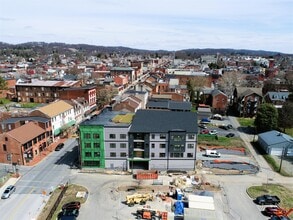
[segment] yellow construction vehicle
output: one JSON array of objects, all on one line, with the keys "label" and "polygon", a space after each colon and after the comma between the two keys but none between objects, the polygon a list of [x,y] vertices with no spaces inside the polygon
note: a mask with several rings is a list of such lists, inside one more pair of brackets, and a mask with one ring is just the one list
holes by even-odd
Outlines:
[{"label": "yellow construction vehicle", "polygon": [[153,201],[154,198],[152,194],[148,193],[142,194],[137,194],[139,193],[131,195],[126,196],[126,204],[129,206],[135,206],[133,205],[138,204],[142,205],[146,204],[147,201]]}]

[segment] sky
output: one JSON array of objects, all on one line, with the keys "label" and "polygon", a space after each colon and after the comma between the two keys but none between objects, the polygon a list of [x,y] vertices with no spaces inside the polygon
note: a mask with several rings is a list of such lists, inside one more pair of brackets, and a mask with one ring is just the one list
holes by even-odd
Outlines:
[{"label": "sky", "polygon": [[263,50],[293,54],[293,0],[157,0],[24,0],[0,0],[0,42],[15,44],[29,42],[57,42],[75,44],[87,44],[103,46],[122,46],[140,49],[155,50],[175,50],[199,48],[212,48],[217,49],[221,48]]}]

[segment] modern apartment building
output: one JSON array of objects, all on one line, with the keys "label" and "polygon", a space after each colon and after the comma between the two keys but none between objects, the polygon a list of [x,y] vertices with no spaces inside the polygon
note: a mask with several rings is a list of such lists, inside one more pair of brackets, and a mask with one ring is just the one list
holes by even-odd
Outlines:
[{"label": "modern apartment building", "polygon": [[177,169],[191,170],[195,168],[197,140],[197,117],[196,113],[192,112],[163,111],[161,110],[138,110],[132,122],[132,125],[128,133],[129,139],[129,153],[130,167],[136,169],[179,170]]},{"label": "modern apartment building", "polygon": [[190,112],[179,112],[156,110],[138,110],[134,116],[130,113],[117,112],[107,110],[89,120],[85,121],[79,125],[80,135],[80,161],[83,168],[89,167],[119,169],[153,169],[164,170],[177,169],[191,170],[195,168],[197,140],[197,117],[196,113]]},{"label": "modern apartment building", "polygon": [[83,168],[89,167],[102,168],[112,168],[127,169],[128,145],[128,131],[132,121],[133,113],[128,113],[117,111],[112,111],[105,109],[102,113],[94,117],[83,122],[79,125],[80,137],[80,163]]}]

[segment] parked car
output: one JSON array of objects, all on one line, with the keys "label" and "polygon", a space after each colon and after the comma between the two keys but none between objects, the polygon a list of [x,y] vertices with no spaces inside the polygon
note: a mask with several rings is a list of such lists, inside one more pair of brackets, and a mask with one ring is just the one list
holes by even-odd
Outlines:
[{"label": "parked car", "polygon": [[211,135],[217,135],[218,134],[217,130],[210,130],[209,133]]},{"label": "parked car", "polygon": [[264,214],[268,216],[282,216],[286,214],[286,210],[283,209],[277,206],[273,206],[275,207],[266,207],[264,210]]},{"label": "parked car", "polygon": [[62,210],[76,209],[80,209],[81,203],[77,201],[75,201],[67,203],[62,206]]},{"label": "parked car", "polygon": [[211,120],[207,118],[202,118],[200,122],[200,123],[207,124],[211,122]]},{"label": "parked car", "polygon": [[1,199],[6,199],[10,197],[13,192],[15,192],[16,188],[15,186],[11,185],[7,187],[3,193],[1,197]]},{"label": "parked car", "polygon": [[55,151],[59,151],[64,147],[64,143],[60,143],[56,146]]},{"label": "parked car", "polygon": [[286,216],[273,216],[269,219],[272,220],[290,220],[290,218]]},{"label": "parked car", "polygon": [[229,138],[231,137],[234,137],[236,135],[233,133],[229,133],[225,136]]},{"label": "parked car", "polygon": [[223,120],[223,119],[222,115],[218,114],[213,115],[211,118],[217,120]]},{"label": "parked car", "polygon": [[280,200],[278,196],[268,195],[264,195],[257,197],[255,200],[256,203],[260,205],[276,205],[280,203]]},{"label": "parked car", "polygon": [[64,210],[63,210],[60,212],[59,213],[57,217],[58,217],[58,220],[64,219],[64,216],[71,216],[78,217],[79,215],[79,209],[66,209]]},{"label": "parked car", "polygon": [[208,129],[204,129],[200,131],[200,134],[209,134],[209,130]]},{"label": "parked car", "polygon": [[226,125],[222,125],[218,126],[220,128],[226,130],[232,129],[234,127],[230,124]]},{"label": "parked car", "polygon": [[198,127],[203,129],[207,129],[207,126],[204,124],[199,124]]},{"label": "parked car", "polygon": [[205,150],[204,156],[209,157],[219,157],[222,155],[220,153],[215,150]]}]

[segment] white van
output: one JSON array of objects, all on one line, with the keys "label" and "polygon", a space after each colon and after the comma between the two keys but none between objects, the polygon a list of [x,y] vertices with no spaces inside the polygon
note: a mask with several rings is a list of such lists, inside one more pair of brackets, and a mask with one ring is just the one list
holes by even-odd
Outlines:
[{"label": "white van", "polygon": [[215,150],[205,150],[205,154],[204,155],[208,157],[219,157],[222,155],[220,153]]}]

